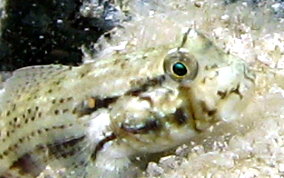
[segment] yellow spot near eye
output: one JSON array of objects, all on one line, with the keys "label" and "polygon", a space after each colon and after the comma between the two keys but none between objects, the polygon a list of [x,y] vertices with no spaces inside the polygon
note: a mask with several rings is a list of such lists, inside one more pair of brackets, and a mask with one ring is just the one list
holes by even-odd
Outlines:
[{"label": "yellow spot near eye", "polygon": [[96,100],[93,98],[88,98],[87,102],[87,106],[90,108],[94,108],[96,104]]}]

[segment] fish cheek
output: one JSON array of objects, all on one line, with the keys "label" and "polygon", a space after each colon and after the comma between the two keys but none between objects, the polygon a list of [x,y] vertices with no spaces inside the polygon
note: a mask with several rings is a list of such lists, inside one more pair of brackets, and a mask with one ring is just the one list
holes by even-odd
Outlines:
[{"label": "fish cheek", "polygon": [[124,96],[113,105],[110,111],[110,115],[112,119],[112,127],[115,133],[122,138],[126,137],[131,140],[138,140],[143,137],[147,138],[149,134],[151,135],[153,131],[159,130],[161,126],[159,121],[153,115],[151,111],[152,104],[149,100],[138,97],[128,96]]}]

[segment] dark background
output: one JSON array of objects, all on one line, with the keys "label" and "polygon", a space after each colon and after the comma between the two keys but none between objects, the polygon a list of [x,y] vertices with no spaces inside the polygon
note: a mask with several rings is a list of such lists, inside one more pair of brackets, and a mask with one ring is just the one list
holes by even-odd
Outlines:
[{"label": "dark background", "polygon": [[[101,34],[113,28],[114,23],[104,20],[104,14],[99,18],[83,17],[79,12],[83,0],[7,0],[5,8],[7,15],[7,17],[2,20],[2,37],[0,40],[0,70],[13,70],[25,66],[41,64],[59,63],[69,65],[77,65],[81,63],[82,53],[80,49],[81,45],[84,44],[88,47],[91,44],[95,42]],[[104,5],[106,12],[111,7],[106,2]]]}]

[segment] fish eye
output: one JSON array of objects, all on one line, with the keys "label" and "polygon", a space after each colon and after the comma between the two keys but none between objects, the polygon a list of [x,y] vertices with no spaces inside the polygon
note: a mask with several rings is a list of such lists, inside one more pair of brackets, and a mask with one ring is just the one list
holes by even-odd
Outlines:
[{"label": "fish eye", "polygon": [[176,62],[175,64],[174,62],[172,69],[174,73],[175,74],[181,77],[186,75],[188,70],[187,69],[186,65],[180,62]]},{"label": "fish eye", "polygon": [[195,80],[193,79],[197,76],[198,70],[198,64],[197,60],[193,56],[186,52],[176,51],[169,54],[165,57],[164,64],[164,71],[173,79],[177,81],[182,81],[187,80],[185,81],[191,80]]}]

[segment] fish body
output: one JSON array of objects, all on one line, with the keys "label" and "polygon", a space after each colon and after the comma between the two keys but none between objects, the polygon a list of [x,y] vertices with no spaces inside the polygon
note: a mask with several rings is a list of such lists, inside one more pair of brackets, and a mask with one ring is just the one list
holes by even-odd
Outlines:
[{"label": "fish body", "polygon": [[239,117],[240,113],[247,103],[254,86],[254,76],[244,61],[222,51],[203,35],[194,30],[190,29],[174,44],[148,49],[127,54],[117,53],[108,58],[98,59],[94,62],[75,67],[57,65],[37,66],[20,69],[5,83],[0,95],[0,177],[35,177],[39,176],[64,177],[115,177],[136,176],[136,171],[131,169],[131,158],[143,154],[161,152],[187,142],[193,137],[219,121],[229,121]]}]

